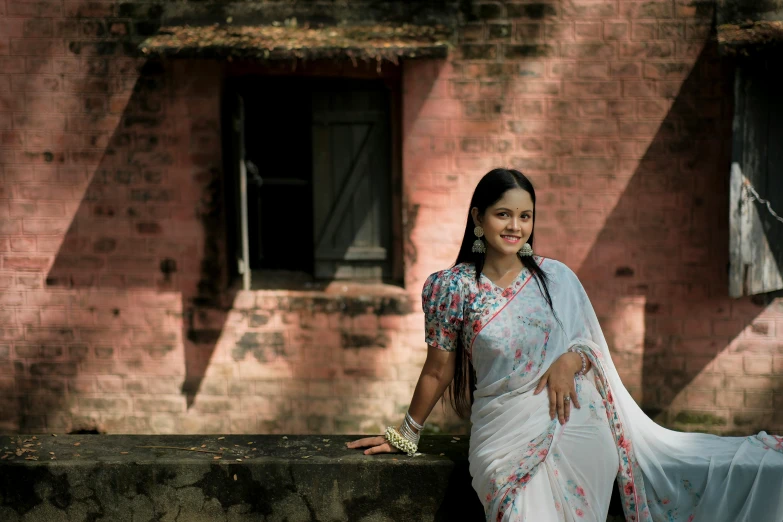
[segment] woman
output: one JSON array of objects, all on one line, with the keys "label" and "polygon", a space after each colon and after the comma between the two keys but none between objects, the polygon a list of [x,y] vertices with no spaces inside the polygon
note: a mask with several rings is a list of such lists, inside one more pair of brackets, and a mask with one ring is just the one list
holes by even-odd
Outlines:
[{"label": "woman", "polygon": [[398,429],[388,428],[384,437],[371,437],[348,443],[349,448],[368,448],[366,454],[402,451],[415,453],[422,424],[448,386],[452,404],[462,417],[469,411],[472,425],[469,458],[473,485],[484,505],[487,521],[605,521],[614,479],[618,482],[627,521],[783,522],[783,438],[762,433],[748,438],[679,433],[664,429],[645,416],[622,385],[588,297],[575,274],[560,262],[532,255],[535,217],[535,192],[529,180],[516,170],[494,169],[482,178],[475,190],[460,252],[454,267],[431,275],[424,285],[423,297],[428,354],[407,415]]}]

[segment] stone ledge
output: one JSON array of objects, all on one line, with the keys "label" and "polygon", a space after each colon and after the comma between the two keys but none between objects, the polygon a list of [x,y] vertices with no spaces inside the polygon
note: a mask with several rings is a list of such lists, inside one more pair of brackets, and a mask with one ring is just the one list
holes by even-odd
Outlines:
[{"label": "stone ledge", "polygon": [[0,462],[0,518],[3,522],[32,521],[226,521],[338,521],[387,522],[409,520],[484,520],[481,506],[470,484],[467,459],[467,440],[452,442],[451,436],[428,436],[422,443],[422,456],[411,458],[399,454],[368,457],[343,445],[354,436],[230,436],[38,435],[0,437],[0,447],[4,457]]},{"label": "stone ledge", "polygon": [[[181,522],[317,522],[484,521],[483,509],[471,485],[467,457],[469,440],[445,435],[427,435],[421,442],[422,455],[411,458],[398,454],[368,457],[343,445],[358,436],[202,435],[54,435],[0,436],[0,522],[123,522],[172,521]],[[615,487],[608,522],[624,521]]]}]

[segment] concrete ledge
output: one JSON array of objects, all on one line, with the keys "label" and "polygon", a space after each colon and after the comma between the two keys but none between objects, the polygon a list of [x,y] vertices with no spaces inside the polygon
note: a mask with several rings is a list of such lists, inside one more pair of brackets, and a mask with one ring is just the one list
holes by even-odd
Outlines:
[{"label": "concrete ledge", "polygon": [[451,436],[428,436],[422,440],[422,456],[411,458],[401,455],[364,456],[360,451],[345,449],[344,444],[355,436],[191,436],[53,435],[21,436],[0,436],[0,522],[153,521],[289,521],[345,521],[370,522],[484,520],[481,505],[469,482],[466,439],[453,442]]}]

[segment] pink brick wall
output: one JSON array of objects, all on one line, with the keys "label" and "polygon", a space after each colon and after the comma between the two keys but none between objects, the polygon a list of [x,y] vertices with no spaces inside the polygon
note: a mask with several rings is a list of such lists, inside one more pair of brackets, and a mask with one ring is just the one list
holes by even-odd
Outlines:
[{"label": "pink brick wall", "polygon": [[[727,184],[731,126],[731,64],[720,61],[710,37],[711,3],[605,0],[546,2],[474,2],[448,61],[406,61],[403,65],[403,171],[405,227],[405,289],[379,289],[371,296],[275,291],[239,292],[226,290],[219,93],[225,64],[182,60],[159,63],[129,57],[122,46],[154,3],[0,1],[0,431],[60,431],[95,428],[111,432],[372,432],[399,418],[406,405],[425,355],[418,295],[425,276],[453,262],[473,185],[484,172],[499,164],[520,168],[534,180],[539,196],[537,251],[570,264],[588,289],[624,379],[636,398],[669,426],[725,432],[783,429],[783,303],[727,298],[728,222]],[[465,427],[437,409],[432,421],[444,430],[461,430]],[[365,67],[354,71],[332,67],[331,73],[365,75]]]}]

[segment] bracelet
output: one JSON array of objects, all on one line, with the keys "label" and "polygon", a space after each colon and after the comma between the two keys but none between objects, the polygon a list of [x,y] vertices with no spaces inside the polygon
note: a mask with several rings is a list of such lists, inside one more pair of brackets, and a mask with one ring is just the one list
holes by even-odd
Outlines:
[{"label": "bracelet", "polygon": [[406,415],[398,430],[399,434],[407,439],[414,444],[418,445],[418,442],[420,438],[421,429],[424,427],[415,422],[408,412]]},{"label": "bracelet", "polygon": [[420,438],[420,435],[412,430],[410,426],[405,422],[403,422],[398,429],[398,433],[415,445],[417,445]]},{"label": "bracelet", "polygon": [[388,443],[398,449],[404,452],[409,456],[414,456],[417,450],[417,444],[416,444],[404,437],[393,427],[391,426],[386,428],[385,437]]},{"label": "bracelet", "polygon": [[576,372],[575,376],[582,376],[586,374],[587,359],[585,355],[581,350],[577,350],[573,348],[569,348],[568,351],[570,352],[577,353],[580,357],[582,361],[582,366],[580,370]]},{"label": "bracelet", "polygon": [[424,429],[425,425],[423,424],[418,424],[412,417],[409,412],[406,412],[405,420],[414,428],[419,432],[420,432]]}]

